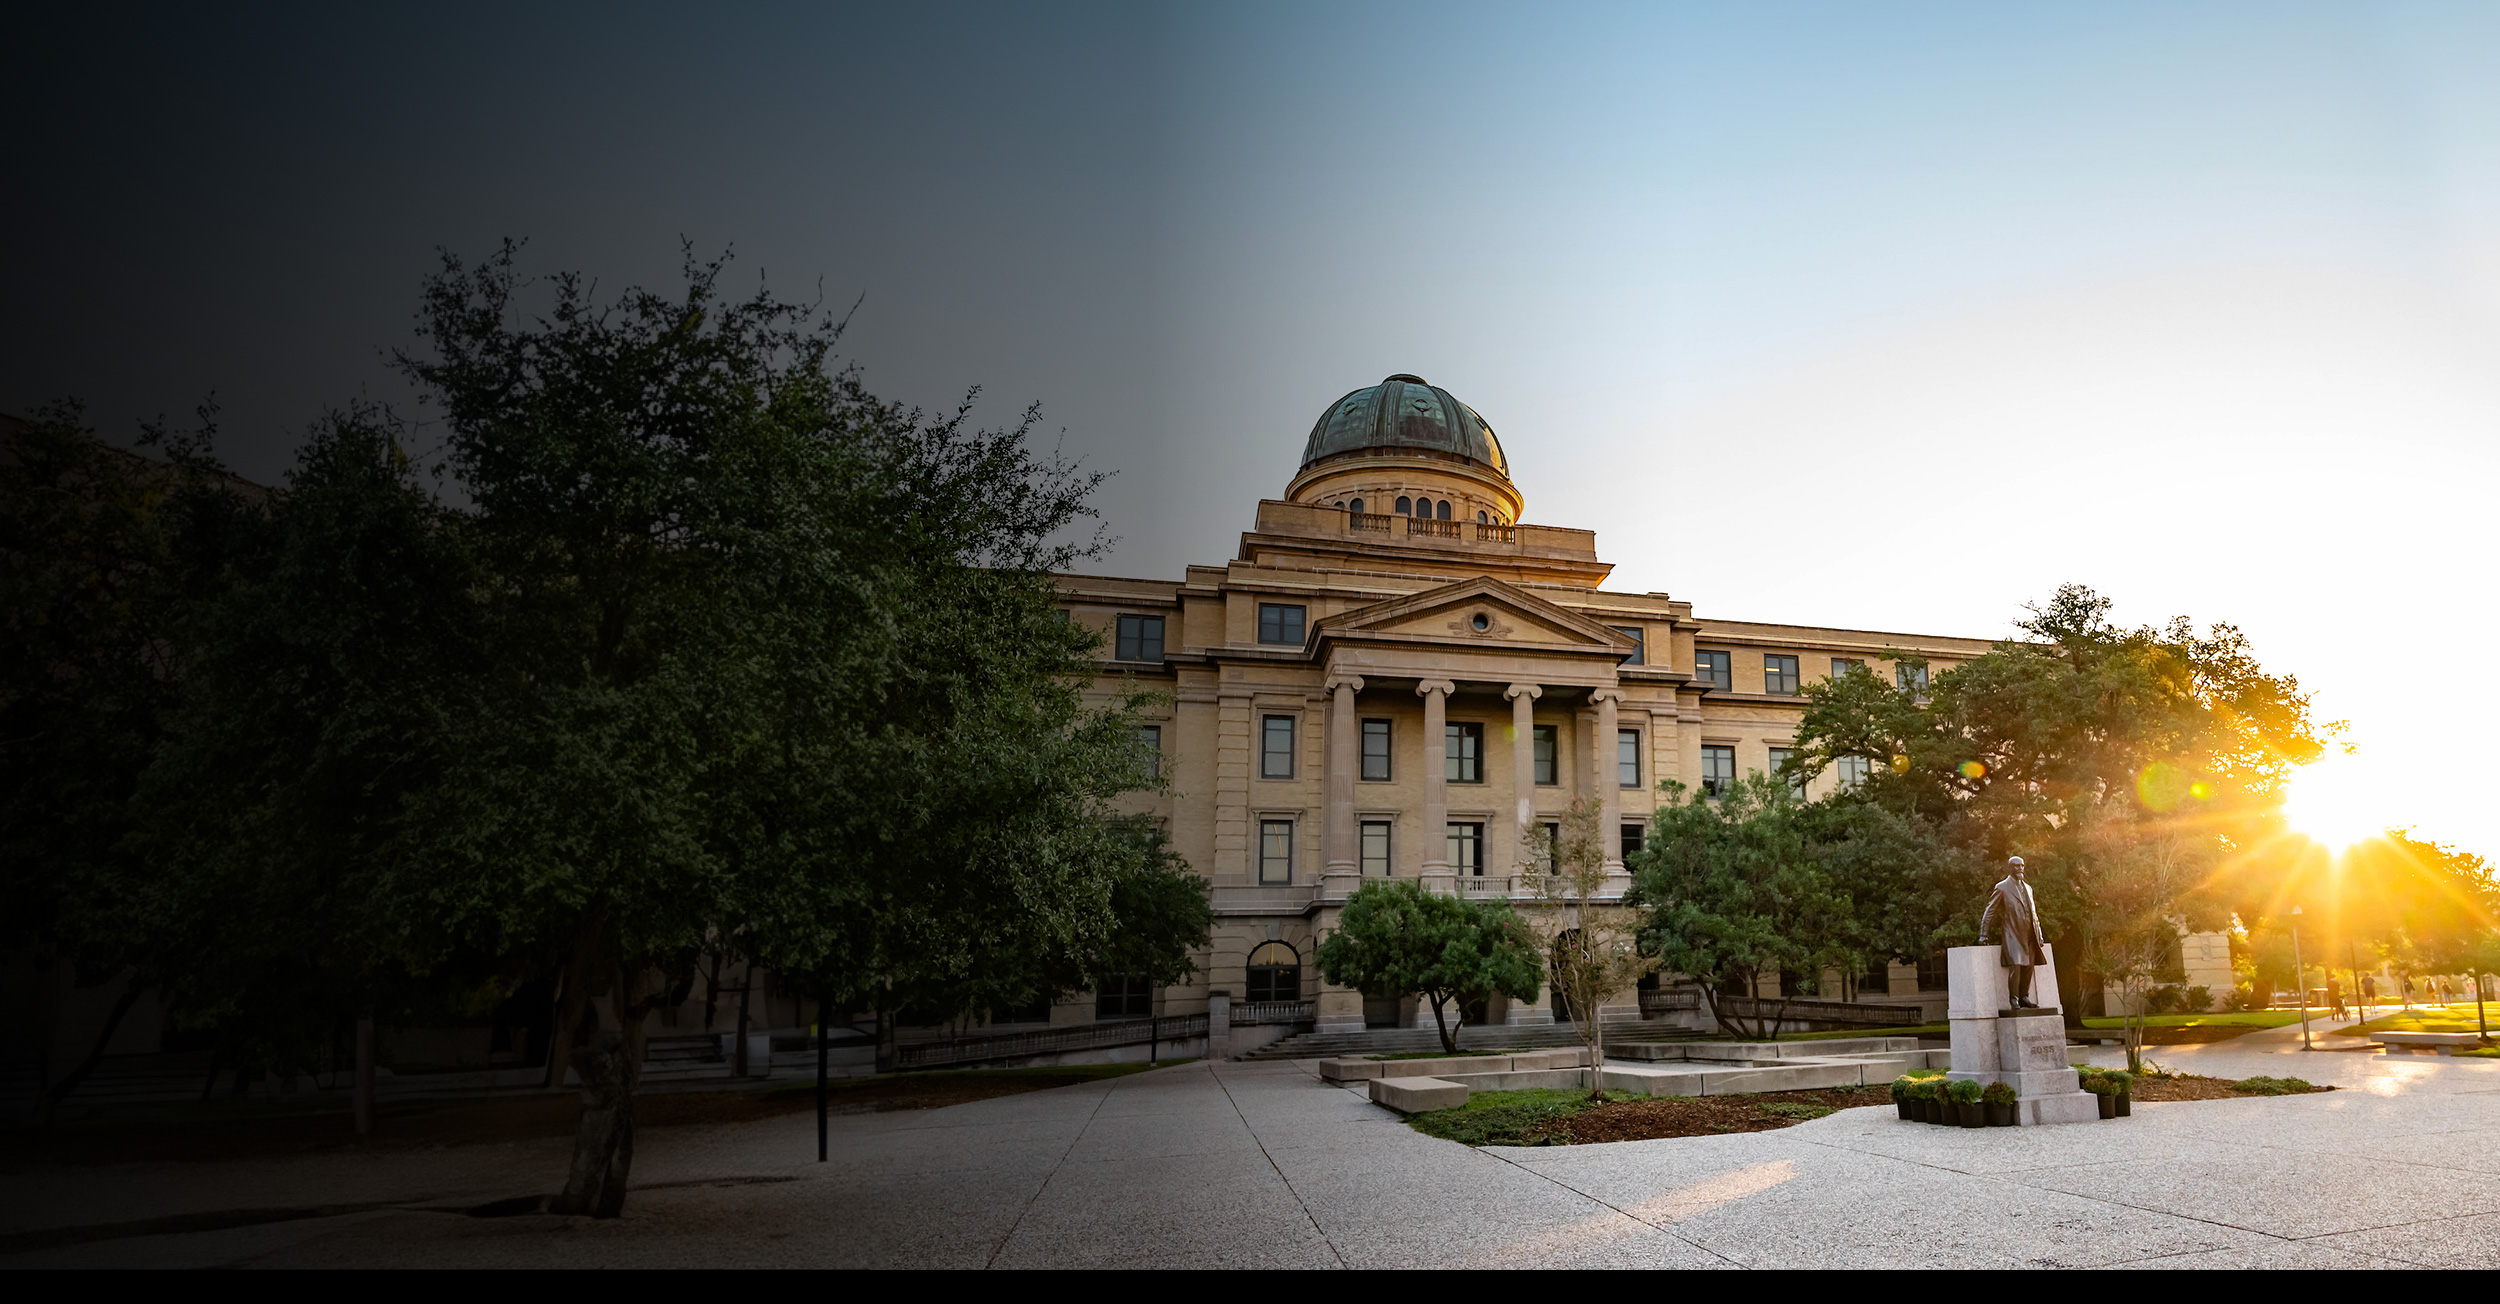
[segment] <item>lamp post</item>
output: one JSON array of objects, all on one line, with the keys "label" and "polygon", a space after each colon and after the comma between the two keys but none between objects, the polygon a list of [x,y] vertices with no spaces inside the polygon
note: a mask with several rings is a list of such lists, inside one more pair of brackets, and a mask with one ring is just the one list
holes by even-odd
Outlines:
[{"label": "lamp post", "polygon": [[2310,1037],[2305,969],[2302,964],[2297,922],[2302,913],[2301,907],[2295,903],[2290,912],[2295,953],[2295,981],[2299,991],[2300,1009],[2304,1051],[2313,1050]]}]

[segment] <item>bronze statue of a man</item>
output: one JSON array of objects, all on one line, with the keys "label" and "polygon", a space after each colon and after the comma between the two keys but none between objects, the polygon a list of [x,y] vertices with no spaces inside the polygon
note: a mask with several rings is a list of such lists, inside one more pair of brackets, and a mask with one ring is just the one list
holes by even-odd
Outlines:
[{"label": "bronze statue of a man", "polygon": [[2009,970],[2009,992],[2013,1008],[2040,1008],[2029,998],[2034,968],[2046,962],[2046,941],[2039,924],[2035,899],[2026,881],[2026,867],[2021,857],[2015,856],[2008,859],[2008,876],[1995,885],[1993,895],[1982,916],[1980,941],[1982,945],[2002,936],[2001,964]]}]

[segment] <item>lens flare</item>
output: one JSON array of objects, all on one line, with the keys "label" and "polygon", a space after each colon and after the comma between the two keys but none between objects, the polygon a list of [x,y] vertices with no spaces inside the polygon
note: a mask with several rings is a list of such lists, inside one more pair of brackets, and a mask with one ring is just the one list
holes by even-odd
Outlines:
[{"label": "lens flare", "polygon": [[2337,851],[2386,832],[2393,824],[2371,770],[2348,753],[2333,753],[2295,772],[2288,781],[2283,810],[2290,828],[2329,848]]},{"label": "lens flare", "polygon": [[1895,754],[1891,759],[1891,767],[1896,773],[1905,774],[1910,766],[1910,758],[1905,754]]},{"label": "lens flare", "polygon": [[1960,773],[1963,777],[1975,780],[1984,777],[1987,772],[1987,768],[1982,762],[1975,760],[1967,760],[1958,767]]}]

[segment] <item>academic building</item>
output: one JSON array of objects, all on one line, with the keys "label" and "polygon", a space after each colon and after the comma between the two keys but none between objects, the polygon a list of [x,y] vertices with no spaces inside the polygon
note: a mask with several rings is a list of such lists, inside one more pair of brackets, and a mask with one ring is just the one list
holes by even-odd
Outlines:
[{"label": "academic building", "polygon": [[[1059,587],[1070,618],[1102,634],[1101,689],[1143,685],[1169,695],[1168,714],[1143,731],[1169,789],[1140,803],[1167,822],[1175,849],[1213,883],[1213,946],[1191,988],[1097,992],[1054,1009],[1052,1022],[1200,1011],[1217,991],[1240,1009],[1310,1003],[1298,1022],[1325,1032],[1416,1023],[1415,997],[1329,989],[1317,975],[1313,950],[1349,894],[1366,879],[1415,877],[1437,892],[1533,899],[1523,879],[1523,832],[1557,824],[1574,797],[1594,795],[1616,840],[1611,883],[1622,890],[1621,853],[1637,847],[1666,780],[1714,792],[1744,772],[1774,770],[1792,745],[1805,686],[1858,665],[1886,679],[1939,672],[1988,649],[1986,640],[1713,619],[1667,593],[1611,591],[1593,530],[1529,523],[1504,448],[1487,421],[1445,389],[1399,374],[1336,399],[1311,428],[1297,474],[1257,511],[1233,559],[1191,567],[1177,580],[1064,574]],[[1919,1003],[1923,977],[1915,965],[1843,978],[1855,1000]],[[1551,1021],[1551,998],[1513,1004],[1499,997],[1476,1016],[1501,1024]],[[1828,771],[1809,782],[1814,794],[1855,777]],[[1600,1017],[1639,1017],[1635,992]]]}]

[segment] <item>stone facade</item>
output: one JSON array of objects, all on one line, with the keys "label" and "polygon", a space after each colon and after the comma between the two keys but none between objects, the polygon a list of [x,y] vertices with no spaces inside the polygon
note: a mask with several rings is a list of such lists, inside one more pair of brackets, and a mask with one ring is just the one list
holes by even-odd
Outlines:
[{"label": "stone facade", "polygon": [[[1194,986],[1158,994],[1161,1011],[1197,1012],[1211,989],[1250,1001],[1253,951],[1280,941],[1299,962],[1299,990],[1324,1030],[1364,1026],[1362,994],[1322,989],[1311,956],[1345,897],[1367,876],[1419,877],[1436,890],[1527,898],[1519,882],[1522,827],[1555,822],[1575,795],[1599,797],[1608,830],[1645,825],[1667,781],[1697,788],[1723,774],[1770,770],[1803,711],[1799,690],[1856,662],[1890,683],[1902,658],[1924,658],[1932,674],[1988,650],[1986,640],[1712,619],[1667,593],[1608,591],[1593,531],[1519,523],[1523,501],[1488,425],[1443,392],[1402,376],[1333,404],[1283,497],[1259,501],[1234,558],[1163,580],[1068,574],[1059,578],[1063,609],[1104,638],[1100,688],[1159,688],[1170,701],[1155,738],[1169,790],[1135,803],[1168,822],[1175,849],[1212,882],[1216,934]],[[1356,400],[1426,418],[1424,393],[1474,426],[1446,440],[1426,421],[1351,429],[1341,417]],[[1918,999],[1917,968],[1895,964],[1876,999]],[[1392,1009],[1376,994],[1367,1015],[1372,1024],[1413,1019],[1412,998]],[[1490,1014],[1514,1022],[1543,1017],[1533,1004]],[[1844,780],[1829,771],[1809,780],[1812,793]]]}]

